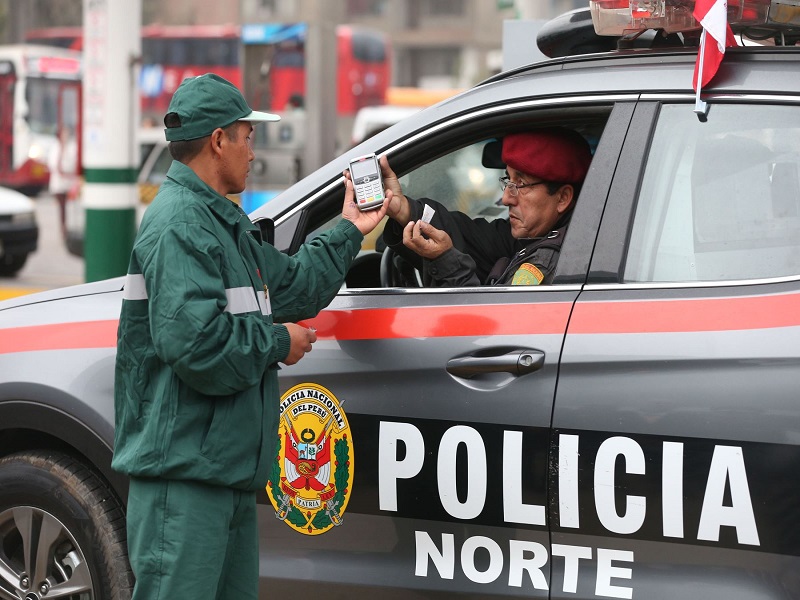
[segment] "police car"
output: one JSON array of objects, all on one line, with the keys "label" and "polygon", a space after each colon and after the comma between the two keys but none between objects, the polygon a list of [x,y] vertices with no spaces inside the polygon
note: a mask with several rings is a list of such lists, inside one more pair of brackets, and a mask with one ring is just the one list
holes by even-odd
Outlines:
[{"label": "police car", "polygon": [[[387,154],[408,195],[433,197],[474,216],[500,210],[498,172],[486,149],[509,132],[555,124],[581,132],[595,152],[567,234],[552,285],[535,287],[427,288],[379,240],[367,241],[336,300],[312,321],[319,340],[305,360],[281,370],[280,455],[260,497],[261,592],[264,597],[503,598],[775,599],[800,597],[800,386],[800,47],[800,6],[787,0],[727,0],[733,30],[761,42],[728,49],[712,83],[702,90],[702,112],[692,87],[698,28],[686,29],[689,1],[594,0],[591,6],[597,29],[616,33],[604,41],[585,29],[560,38],[558,22],[544,36],[556,58],[497,76],[449,100],[415,114],[351,150],[354,155]],[[127,598],[132,577],[125,559],[125,479],[108,468],[112,453],[114,352],[123,278],[5,301],[0,312],[0,598]],[[344,155],[310,175],[250,216],[274,225],[274,244],[288,252],[335,223],[342,202]],[[593,50],[613,42],[617,50],[577,55],[575,45]],[[572,14],[562,23],[591,24]]]}]

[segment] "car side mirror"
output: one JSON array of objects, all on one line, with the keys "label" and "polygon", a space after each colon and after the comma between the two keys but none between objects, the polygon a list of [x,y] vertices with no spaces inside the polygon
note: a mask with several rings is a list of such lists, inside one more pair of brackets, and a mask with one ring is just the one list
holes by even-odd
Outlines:
[{"label": "car side mirror", "polygon": [[263,240],[269,244],[274,246],[275,236],[275,227],[274,222],[271,218],[265,217],[260,217],[252,222],[259,228]]}]

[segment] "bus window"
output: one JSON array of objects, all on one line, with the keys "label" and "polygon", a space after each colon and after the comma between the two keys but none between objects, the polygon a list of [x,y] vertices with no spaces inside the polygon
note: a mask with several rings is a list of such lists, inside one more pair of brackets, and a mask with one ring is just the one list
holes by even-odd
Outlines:
[{"label": "bus window", "polygon": [[59,85],[58,81],[36,78],[30,78],[26,87],[25,95],[28,108],[26,119],[32,132],[41,134],[56,135],[58,122],[58,103]]},{"label": "bus window", "polygon": [[353,32],[352,41],[352,55],[355,60],[367,63],[381,63],[386,61],[386,44],[380,37],[370,32],[359,30]]}]

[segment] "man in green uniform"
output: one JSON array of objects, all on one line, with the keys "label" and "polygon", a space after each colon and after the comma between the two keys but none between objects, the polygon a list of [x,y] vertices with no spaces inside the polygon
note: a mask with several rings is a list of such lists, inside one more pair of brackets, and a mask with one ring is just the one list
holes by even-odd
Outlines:
[{"label": "man in green uniform", "polygon": [[249,143],[254,121],[278,120],[278,116],[252,111],[237,88],[213,74],[185,80],[174,94],[164,121],[173,161],[164,184],[143,218],[130,260],[119,327],[115,388],[115,450],[112,467],[130,476],[128,507],[128,548],[136,583],[133,599],[257,599],[259,557],[255,491],[264,487],[275,459],[278,412],[278,363],[295,364],[310,350],[316,334],[294,322],[315,316],[337,293],[365,235],[385,216],[386,207],[362,214],[353,200],[352,184],[347,179],[342,222],[288,257],[262,240],[258,229],[226,195],[242,192],[253,153]]}]

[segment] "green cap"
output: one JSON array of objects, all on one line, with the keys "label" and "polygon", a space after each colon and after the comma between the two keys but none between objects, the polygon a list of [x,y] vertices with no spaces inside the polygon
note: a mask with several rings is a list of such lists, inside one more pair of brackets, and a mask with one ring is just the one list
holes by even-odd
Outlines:
[{"label": "green cap", "polygon": [[[210,135],[216,128],[223,128],[237,121],[251,121],[255,122],[276,121],[280,119],[278,115],[252,110],[237,87],[220,76],[213,74],[205,74],[192,78],[185,79],[174,93],[169,106],[165,124],[170,123],[165,130],[166,141],[182,141],[196,139]],[[176,113],[177,120],[171,113]]]}]

